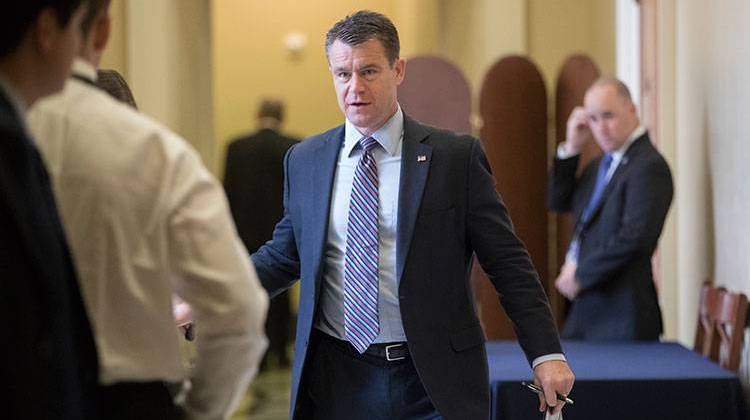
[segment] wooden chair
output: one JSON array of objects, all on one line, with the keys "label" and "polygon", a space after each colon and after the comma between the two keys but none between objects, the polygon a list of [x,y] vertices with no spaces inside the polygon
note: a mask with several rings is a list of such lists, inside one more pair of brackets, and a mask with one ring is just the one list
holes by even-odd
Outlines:
[{"label": "wooden chair", "polygon": [[[714,353],[718,354],[718,346],[719,340],[715,320],[717,315],[719,300],[719,296],[725,292],[725,289],[721,287],[714,287],[711,281],[707,280],[703,285],[701,292],[699,307],[699,313],[693,350],[709,358]],[[718,357],[712,359],[718,363]]]},{"label": "wooden chair", "polygon": [[721,366],[733,372],[738,372],[740,363],[748,305],[747,297],[741,293],[734,293],[727,291],[722,291],[719,297],[715,323],[718,336],[718,345],[714,345],[711,357],[714,360],[718,360]]}]

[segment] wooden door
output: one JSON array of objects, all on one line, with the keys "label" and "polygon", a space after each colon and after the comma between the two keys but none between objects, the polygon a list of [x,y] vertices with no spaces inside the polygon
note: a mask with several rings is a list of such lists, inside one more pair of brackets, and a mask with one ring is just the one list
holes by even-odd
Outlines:
[{"label": "wooden door", "polygon": [[[485,76],[480,93],[480,112],[482,123],[480,137],[497,183],[496,187],[503,199],[516,229],[516,233],[526,245],[532,260],[544,284],[548,274],[548,228],[545,198],[547,171],[547,96],[544,82],[535,64],[527,58],[520,56],[508,56],[495,63]],[[474,266],[474,283],[481,321],[488,339],[508,339],[514,337],[509,322],[500,309],[496,293],[479,267]]]}]

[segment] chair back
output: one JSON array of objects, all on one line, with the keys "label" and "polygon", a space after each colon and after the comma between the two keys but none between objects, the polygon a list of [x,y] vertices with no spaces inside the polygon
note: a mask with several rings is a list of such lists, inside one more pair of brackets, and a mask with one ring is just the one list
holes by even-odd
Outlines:
[{"label": "chair back", "polygon": [[740,363],[748,305],[747,297],[741,293],[735,293],[727,291],[723,291],[720,295],[718,305],[716,320],[716,328],[719,340],[718,346],[718,353],[715,348],[712,355],[712,359],[718,359],[720,365],[725,368],[734,372],[738,372]]},{"label": "chair back", "polygon": [[[719,298],[726,290],[722,287],[715,287],[710,280],[704,282],[701,292],[699,307],[699,313],[693,350],[707,357],[711,357],[712,354],[718,354],[718,346],[719,342],[718,333],[715,320],[717,315],[719,304]],[[712,359],[718,363],[718,357]]]}]

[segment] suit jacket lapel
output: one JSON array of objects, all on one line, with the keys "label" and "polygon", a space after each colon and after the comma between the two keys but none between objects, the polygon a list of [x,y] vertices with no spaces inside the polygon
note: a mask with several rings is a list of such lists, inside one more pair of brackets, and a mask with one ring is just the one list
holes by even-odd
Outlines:
[{"label": "suit jacket lapel", "polygon": [[649,142],[647,134],[644,134],[632,143],[618,165],[607,184],[598,203],[597,203],[587,224],[589,224],[593,221],[610,194],[616,183],[623,175],[627,171],[629,167],[630,160],[639,153],[639,151],[643,145],[643,141]]},{"label": "suit jacket lapel", "polygon": [[311,186],[310,190],[311,194],[309,202],[312,206],[307,214],[310,219],[304,226],[309,226],[311,230],[310,234],[312,239],[312,260],[318,265],[313,268],[316,282],[316,296],[319,295],[322,262],[328,230],[332,191],[335,173],[344,136],[344,125],[332,132],[329,138],[320,144],[313,154],[311,163],[312,169]]},{"label": "suit jacket lapel", "polygon": [[[56,208],[52,202],[51,190],[45,192],[43,183],[47,175],[41,158],[23,126],[22,122],[4,93],[0,89],[0,113],[5,114],[0,117],[12,122],[12,126],[5,126],[15,131],[15,138],[4,139],[0,147],[0,196],[0,200],[6,201],[10,215],[18,229],[23,243],[19,244],[27,249],[29,256],[41,265],[34,268],[41,276],[45,276],[44,262],[49,256],[56,240],[64,241],[62,233],[58,237],[53,229],[58,227]],[[40,216],[46,218],[42,222],[36,221]],[[53,223],[49,218],[55,218]]]},{"label": "suit jacket lapel", "polygon": [[[0,117],[6,128],[16,132],[17,137],[12,139],[2,139],[3,143],[0,146],[0,192],[5,200],[9,210],[31,255],[37,256],[34,236],[29,227],[29,217],[34,214],[32,209],[26,207],[28,197],[33,195],[34,191],[29,191],[36,186],[23,182],[29,169],[28,157],[31,145],[26,137],[22,123],[13,106],[0,87]],[[5,163],[6,159],[14,159]]]},{"label": "suit jacket lapel", "polygon": [[425,186],[431,163],[431,156],[432,148],[422,142],[429,136],[428,131],[409,117],[404,116],[404,129],[398,207],[397,246],[397,259],[396,264],[398,285],[400,284],[406,258],[408,254]]}]

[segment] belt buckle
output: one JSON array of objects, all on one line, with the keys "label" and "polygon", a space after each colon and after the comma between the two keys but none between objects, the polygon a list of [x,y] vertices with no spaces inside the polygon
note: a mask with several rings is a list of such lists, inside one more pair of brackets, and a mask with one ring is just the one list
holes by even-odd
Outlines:
[{"label": "belt buckle", "polygon": [[396,361],[403,360],[407,357],[406,356],[394,357],[391,356],[391,350],[394,349],[404,346],[404,344],[393,344],[385,347],[386,359],[388,361]]}]

